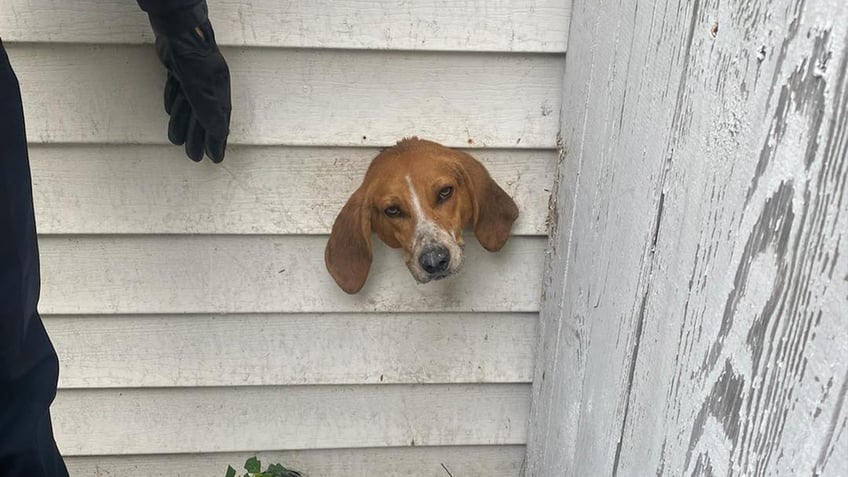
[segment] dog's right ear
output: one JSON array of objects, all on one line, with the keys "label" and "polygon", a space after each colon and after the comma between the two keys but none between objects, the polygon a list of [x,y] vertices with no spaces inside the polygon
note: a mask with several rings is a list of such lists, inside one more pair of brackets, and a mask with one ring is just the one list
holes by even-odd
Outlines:
[{"label": "dog's right ear", "polygon": [[459,164],[470,189],[473,225],[476,238],[487,251],[494,252],[500,250],[506,243],[510,236],[512,226],[519,215],[518,207],[513,200],[491,177],[483,165],[467,153],[458,152]]},{"label": "dog's right ear", "polygon": [[325,251],[325,264],[330,274],[341,288],[348,294],[354,294],[361,290],[367,278],[372,260],[371,228],[370,211],[366,202],[365,184],[352,195],[336,218]]}]

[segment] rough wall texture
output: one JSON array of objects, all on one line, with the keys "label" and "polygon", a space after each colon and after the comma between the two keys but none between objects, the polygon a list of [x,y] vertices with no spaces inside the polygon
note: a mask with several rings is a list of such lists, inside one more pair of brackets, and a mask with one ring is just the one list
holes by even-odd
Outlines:
[{"label": "rough wall texture", "polygon": [[848,254],[848,4],[842,0],[756,0],[729,3],[710,0],[657,3],[635,0],[619,2],[575,0],[565,75],[562,120],[563,163],[552,218],[555,226],[548,262],[526,469],[526,475],[845,475],[848,468]]}]

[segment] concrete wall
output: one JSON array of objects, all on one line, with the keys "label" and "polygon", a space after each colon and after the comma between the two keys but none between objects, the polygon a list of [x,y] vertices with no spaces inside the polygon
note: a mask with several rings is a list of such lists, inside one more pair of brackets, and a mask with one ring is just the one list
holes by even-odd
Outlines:
[{"label": "concrete wall", "polygon": [[574,1],[561,114],[563,151],[543,300],[540,349],[535,377],[526,474],[531,476],[646,475],[846,475],[848,463],[848,95],[848,2],[789,0],[650,2]]}]

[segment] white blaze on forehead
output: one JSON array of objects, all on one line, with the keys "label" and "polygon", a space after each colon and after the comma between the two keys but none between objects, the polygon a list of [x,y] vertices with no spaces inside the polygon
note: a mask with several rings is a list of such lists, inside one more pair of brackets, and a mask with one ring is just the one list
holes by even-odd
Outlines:
[{"label": "white blaze on forehead", "polygon": [[413,213],[416,219],[416,228],[419,230],[424,223],[429,221],[424,212],[417,194],[412,181],[408,174],[405,178],[407,183],[409,187],[411,200],[412,203]]},{"label": "white blaze on forehead", "polygon": [[440,245],[446,248],[450,254],[449,274],[455,273],[462,264],[462,250],[453,231],[448,231],[440,227],[436,222],[426,215],[423,208],[410,176],[408,174],[405,178],[410,191],[411,213],[416,221],[414,234],[409,245],[409,250],[406,259],[408,268],[419,283],[426,283],[432,279],[431,275],[424,271],[419,262],[420,254],[430,245]]}]

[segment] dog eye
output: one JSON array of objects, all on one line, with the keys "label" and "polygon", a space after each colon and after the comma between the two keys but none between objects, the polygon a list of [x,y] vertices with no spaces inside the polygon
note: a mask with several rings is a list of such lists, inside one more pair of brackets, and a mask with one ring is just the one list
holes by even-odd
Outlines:
[{"label": "dog eye", "polygon": [[453,191],[453,187],[449,186],[448,186],[441,189],[438,195],[438,199],[440,203],[446,200],[451,196]]},{"label": "dog eye", "polygon": [[399,217],[401,214],[401,210],[396,206],[390,206],[384,210],[384,212],[387,216],[392,217]]}]

